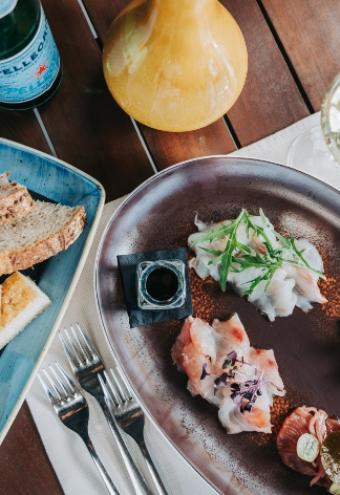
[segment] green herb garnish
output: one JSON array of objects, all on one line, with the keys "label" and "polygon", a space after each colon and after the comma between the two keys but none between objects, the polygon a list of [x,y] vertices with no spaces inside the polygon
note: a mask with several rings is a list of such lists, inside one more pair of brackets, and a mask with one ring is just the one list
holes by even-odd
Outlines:
[{"label": "green herb garnish", "polygon": [[[254,231],[256,236],[258,237],[262,237],[263,241],[263,243],[267,249],[268,253],[273,253],[274,249],[272,245],[270,240],[265,232],[264,228],[255,224],[252,222],[250,214],[247,211],[245,215],[245,220],[247,225],[248,231],[248,233],[250,229]],[[266,223],[269,223],[268,219],[265,216],[261,208],[260,211],[260,216],[264,219]]]},{"label": "green herb garnish", "polygon": [[235,263],[239,264],[240,266],[239,272],[249,268],[259,268],[263,270],[263,274],[259,275],[254,279],[245,282],[245,284],[250,284],[245,294],[249,296],[254,290],[262,281],[266,281],[268,285],[272,278],[276,270],[282,265],[283,261],[280,257],[261,256],[257,253],[251,256],[247,255],[234,259]]},{"label": "green herb garnish", "polygon": [[[215,240],[226,239],[226,245],[224,250],[199,245],[197,246],[212,257],[208,262],[209,265],[219,265],[219,272],[220,284],[222,291],[226,290],[229,273],[239,273],[250,268],[255,268],[261,270],[261,273],[251,280],[247,281],[248,287],[245,293],[247,296],[251,295],[255,288],[263,281],[269,284],[276,270],[281,267],[283,263],[288,263],[304,267],[323,277],[323,273],[315,269],[308,263],[303,254],[304,250],[299,250],[293,238],[284,237],[275,230],[261,208],[259,212],[263,222],[264,227],[257,225],[253,221],[251,215],[243,208],[237,218],[226,225],[223,225],[200,234],[194,242],[194,245],[205,242],[212,244]],[[237,239],[237,230],[242,223],[245,225],[247,234],[250,239],[252,231],[262,242],[266,249],[266,253],[259,253],[249,245],[243,243]],[[264,226],[272,229],[272,233],[280,244],[280,246],[275,247],[266,232]],[[286,259],[286,250],[290,253],[290,259]]]},{"label": "green herb garnish", "polygon": [[222,255],[223,253],[223,251],[209,248],[207,248],[203,246],[198,246],[198,248],[200,248],[202,250],[215,257],[218,257]]},{"label": "green herb garnish", "polygon": [[221,226],[206,232],[203,232],[197,236],[197,238],[194,242],[193,244],[196,245],[201,242],[212,242],[216,240],[221,239],[229,235],[231,230],[232,230],[233,222],[231,224],[227,225],[223,225]]},{"label": "green herb garnish", "polygon": [[288,240],[290,244],[292,249],[297,256],[306,267],[312,271],[313,271],[321,276],[325,275],[321,272],[317,270],[316,270],[312,267],[310,265],[306,260],[303,255],[303,250],[298,250],[295,243],[295,239],[291,238],[286,239]]},{"label": "green herb garnish", "polygon": [[232,227],[226,247],[221,257],[220,278],[220,285],[223,292],[226,290],[227,279],[228,275],[233,259],[233,253],[236,248],[237,250],[237,241],[236,236],[237,230],[240,224],[243,219],[245,214],[245,210],[242,210],[236,220],[232,222]]}]

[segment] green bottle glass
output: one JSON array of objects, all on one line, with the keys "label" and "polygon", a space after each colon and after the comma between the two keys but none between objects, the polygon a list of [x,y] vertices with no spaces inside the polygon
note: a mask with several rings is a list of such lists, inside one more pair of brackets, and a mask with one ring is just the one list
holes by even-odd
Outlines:
[{"label": "green bottle glass", "polygon": [[28,109],[45,103],[56,91],[60,83],[62,73],[59,53],[39,0],[0,0],[0,107],[11,109]]}]

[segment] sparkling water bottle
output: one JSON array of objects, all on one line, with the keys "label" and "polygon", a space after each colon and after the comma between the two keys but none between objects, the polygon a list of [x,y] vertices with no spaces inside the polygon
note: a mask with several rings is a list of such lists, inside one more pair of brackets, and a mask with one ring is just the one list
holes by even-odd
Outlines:
[{"label": "sparkling water bottle", "polygon": [[47,101],[56,91],[60,83],[62,70],[59,53],[45,15],[39,0],[0,0],[0,107],[12,109],[28,109],[39,105]]}]

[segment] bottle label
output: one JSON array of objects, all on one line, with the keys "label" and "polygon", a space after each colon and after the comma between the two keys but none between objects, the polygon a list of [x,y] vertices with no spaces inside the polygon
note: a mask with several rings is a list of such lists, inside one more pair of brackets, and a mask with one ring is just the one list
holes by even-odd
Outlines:
[{"label": "bottle label", "polygon": [[16,104],[30,101],[44,94],[53,84],[58,74],[60,67],[60,58],[59,53],[45,15],[41,8],[41,16],[39,26],[37,32],[32,40],[22,51],[11,57],[0,61],[0,103]]},{"label": "bottle label", "polygon": [[0,0],[0,19],[4,17],[13,11],[16,6],[18,0]]}]

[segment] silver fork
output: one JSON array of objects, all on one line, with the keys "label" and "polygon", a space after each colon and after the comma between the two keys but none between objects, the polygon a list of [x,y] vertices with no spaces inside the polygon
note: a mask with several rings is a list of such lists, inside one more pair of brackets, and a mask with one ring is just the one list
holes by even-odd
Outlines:
[{"label": "silver fork", "polygon": [[100,376],[99,380],[104,392],[106,401],[111,409],[117,422],[122,429],[136,441],[143,455],[155,485],[160,495],[166,495],[167,493],[162,481],[156,469],[149,452],[144,439],[144,434],[145,418],[144,413],[135,398],[127,381],[123,375],[118,365],[115,369],[110,369],[112,380],[104,370],[104,379]]},{"label": "silver fork", "polygon": [[79,324],[77,323],[71,326],[69,330],[65,329],[59,333],[59,337],[70,365],[81,387],[96,398],[101,407],[109,426],[129,475],[135,491],[138,495],[151,494],[151,492],[147,485],[129,451],[128,450],[116,421],[114,419],[107,404],[102,388],[99,381],[99,377],[103,374],[105,368],[99,353],[95,347],[92,341],[82,330]]},{"label": "silver fork", "polygon": [[88,433],[88,429],[89,411],[87,401],[80,391],[75,385],[72,379],[65,371],[57,361],[54,365],[49,365],[50,374],[45,369],[42,371],[44,378],[39,372],[38,377],[40,382],[54,409],[62,423],[67,427],[78,434],[84,442],[97,468],[101,475],[109,494],[112,495],[120,495],[97,454]]}]

